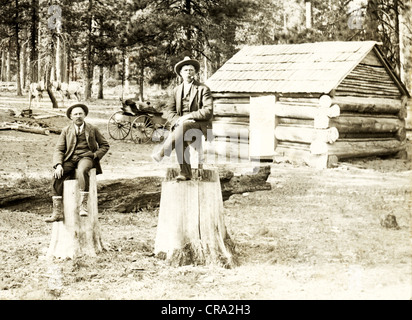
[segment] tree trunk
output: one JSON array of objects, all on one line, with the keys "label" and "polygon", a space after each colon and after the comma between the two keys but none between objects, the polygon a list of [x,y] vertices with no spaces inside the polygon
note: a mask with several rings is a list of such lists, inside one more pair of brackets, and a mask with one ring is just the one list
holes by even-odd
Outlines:
[{"label": "tree trunk", "polygon": [[64,221],[53,222],[51,240],[49,248],[47,253],[47,257],[65,258],[69,258],[73,259],[82,255],[91,256],[95,256],[103,250],[103,247],[98,219],[97,191],[96,182],[96,176],[95,169],[90,170],[90,185],[88,201],[88,216],[79,216],[79,200],[80,194],[77,180],[68,180],[64,182],[63,206],[64,208]]},{"label": "tree trunk", "polygon": [[58,108],[58,104],[57,100],[54,95],[52,90],[51,79],[50,81],[52,69],[52,64],[48,65],[50,66],[46,66],[47,70],[46,73],[46,77],[45,82],[46,90],[50,99],[52,103],[52,107],[53,109]]},{"label": "tree trunk", "polygon": [[[21,67],[20,72],[21,84],[21,88],[24,89],[26,88],[27,68],[27,52],[26,50],[27,45],[25,41],[25,43],[23,43],[21,51]],[[25,39],[27,36],[26,34],[26,36]]]},{"label": "tree trunk", "polygon": [[104,99],[103,91],[103,87],[104,75],[103,77],[104,68],[101,64],[99,67],[99,86],[97,99]]},{"label": "tree trunk", "polygon": [[2,49],[1,54],[1,64],[0,77],[0,81],[5,81],[5,73],[6,67],[5,69],[6,63],[6,58],[5,51],[6,50]]},{"label": "tree trunk", "polygon": [[42,78],[42,75],[44,71],[41,61],[40,56],[41,56],[40,49],[41,45],[40,47],[42,37],[41,30],[41,24],[40,17],[38,21],[38,25],[37,32],[38,30],[37,43],[37,49],[38,47],[37,54],[37,82],[40,82]]},{"label": "tree trunk", "polygon": [[193,180],[181,182],[173,181],[178,174],[178,169],[168,169],[166,179],[162,184],[159,217],[155,246],[155,253],[157,257],[165,259],[173,266],[178,266],[190,264],[198,265],[215,264],[230,268],[236,265],[236,257],[233,243],[228,234],[224,222],[222,193],[217,170],[194,170]]},{"label": "tree trunk", "polygon": [[123,90],[125,95],[128,95],[129,93],[129,79],[130,69],[129,56],[126,52],[124,59],[124,88]]},{"label": "tree trunk", "polygon": [[144,62],[142,58],[140,69],[139,86],[139,97],[140,101],[144,102]]},{"label": "tree trunk", "polygon": [[89,0],[88,5],[87,31],[88,35],[87,37],[86,56],[85,62],[86,66],[86,74],[85,89],[84,96],[85,100],[90,100],[91,96],[92,83],[93,79],[93,73],[92,50],[92,15],[93,1]]},{"label": "tree trunk", "polygon": [[20,53],[20,46],[19,35],[20,31],[19,18],[19,1],[15,0],[16,12],[16,18],[14,28],[15,26],[15,36],[16,56],[16,68],[17,66],[16,75],[16,95],[18,96],[22,96],[21,84],[20,77],[20,67],[21,69],[20,62],[20,58],[21,60]]},{"label": "tree trunk", "polygon": [[55,63],[55,50],[54,45],[53,36],[52,34],[52,39],[50,39],[50,43],[49,45],[50,49],[48,53],[50,58],[50,60],[45,66],[45,77],[44,81],[45,85],[45,88],[52,103],[52,107],[53,109],[58,108],[58,104],[57,99],[56,99],[52,90],[52,82],[51,84],[52,73],[55,68],[54,69]]},{"label": "tree trunk", "polygon": [[55,80],[59,83],[63,82],[62,81],[62,52],[60,36],[58,33],[56,39],[57,40],[56,45],[55,64],[56,75]]},{"label": "tree trunk", "polygon": [[6,81],[9,82],[11,81],[11,66],[10,49],[10,44],[7,52],[6,61]]}]

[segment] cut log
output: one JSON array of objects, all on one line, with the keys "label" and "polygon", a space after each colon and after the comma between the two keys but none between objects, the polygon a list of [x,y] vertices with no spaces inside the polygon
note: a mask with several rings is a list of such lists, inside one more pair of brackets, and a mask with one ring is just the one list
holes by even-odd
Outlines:
[{"label": "cut log", "polygon": [[64,259],[68,258],[73,259],[82,255],[89,256],[95,256],[103,250],[103,247],[98,219],[97,187],[96,180],[96,173],[95,169],[90,169],[90,185],[88,201],[88,216],[79,216],[79,204],[80,194],[77,180],[68,180],[64,182],[63,204],[64,210],[64,221],[53,222],[51,239],[48,251],[46,256]]},{"label": "cut log", "polygon": [[238,98],[234,97],[220,98],[214,98],[214,105],[223,104],[249,104],[250,100],[250,97],[248,96],[246,97],[242,97]]},{"label": "cut log", "polygon": [[338,139],[339,135],[338,130],[334,127],[329,128],[325,129],[316,129],[312,127],[303,126],[280,125],[276,127],[275,132],[276,139],[282,141],[298,142],[305,143],[310,143],[318,139],[327,142],[332,143]]},{"label": "cut log", "polygon": [[11,123],[7,124],[11,129],[23,132],[26,132],[38,134],[49,135],[50,133],[51,132],[47,129],[39,127],[32,127],[18,124],[14,123]]},{"label": "cut log", "polygon": [[33,128],[21,126],[19,126],[16,130],[23,132],[33,133],[38,134],[49,135],[50,133],[51,132],[47,129],[43,128]]},{"label": "cut log", "polygon": [[198,265],[215,264],[230,268],[236,265],[236,254],[234,250],[234,245],[227,232],[223,214],[223,203],[218,170],[201,170],[194,172],[193,179],[189,181],[178,182],[173,180],[178,174],[178,170],[172,168],[167,170],[166,181],[162,183],[162,191],[154,252],[157,257],[164,259],[172,266],[179,266],[191,264]]},{"label": "cut log", "polygon": [[393,114],[397,114],[401,109],[401,101],[397,99],[375,98],[347,97],[335,96],[332,101],[339,106],[342,112],[357,112],[362,113]]},{"label": "cut log", "polygon": [[236,117],[232,116],[214,116],[213,121],[215,123],[228,123],[243,124],[248,125],[249,123],[249,116],[240,116]]},{"label": "cut log", "polygon": [[353,97],[357,97],[366,99],[375,98],[386,98],[393,99],[395,100],[400,98],[400,96],[398,95],[391,95],[386,93],[380,92],[371,92],[365,91],[359,92],[361,91],[356,91],[344,90],[346,91],[336,89],[335,92],[335,97],[346,97],[348,96]]},{"label": "cut log", "polygon": [[359,132],[361,133],[351,132],[348,132],[344,133],[340,133],[339,137],[341,138],[339,139],[358,139],[356,140],[362,139],[371,140],[373,139],[378,140],[390,138],[397,138],[395,133],[387,132],[375,133],[371,133],[365,132],[367,133]]},{"label": "cut log", "polygon": [[285,102],[276,102],[275,107],[275,115],[278,117],[284,117],[304,119],[314,119],[318,111],[319,107],[314,105],[308,105],[310,104],[305,105],[293,103]]},{"label": "cut log", "polygon": [[63,115],[49,114],[42,114],[38,115],[33,115],[32,118],[37,120],[42,119],[46,119],[56,117],[60,117]]},{"label": "cut log", "polygon": [[289,97],[279,96],[278,99],[278,101],[283,102],[295,104],[310,105],[315,107],[319,106],[319,100],[320,96],[316,97],[318,98],[308,97]]},{"label": "cut log", "polygon": [[249,114],[250,106],[249,104],[219,103],[220,104],[215,103],[214,106],[214,115],[219,116],[248,116]]},{"label": "cut log", "polygon": [[322,108],[329,108],[331,106],[332,102],[332,100],[330,96],[328,95],[322,95],[319,99],[319,106]]},{"label": "cut log", "polygon": [[342,115],[337,118],[330,119],[330,126],[336,127],[340,133],[346,133],[350,132],[355,133],[373,133],[392,132],[396,132],[404,126],[404,122],[396,117],[375,117],[355,115]]},{"label": "cut log", "polygon": [[244,139],[248,139],[249,135],[249,124],[247,123],[242,123],[236,122],[238,123],[226,122],[215,122],[214,120],[213,125],[213,135],[216,136],[221,136],[230,137],[234,139],[237,138]]},{"label": "cut log", "polygon": [[227,200],[233,193],[240,194],[247,192],[261,191],[266,190],[271,190],[271,184],[267,180],[271,172],[270,166],[262,166],[260,167],[255,167],[252,172],[240,175],[234,175],[232,171],[226,170],[219,170],[219,174],[221,186],[223,200]]},{"label": "cut log", "polygon": [[297,119],[293,118],[277,117],[278,122],[276,123],[279,125],[295,125],[300,126],[313,127],[314,125],[314,120],[308,119]]},{"label": "cut log", "polygon": [[395,139],[370,140],[362,139],[357,140],[353,139],[353,140],[347,139],[349,140],[338,140],[333,144],[328,146],[328,154],[332,155],[336,155],[339,159],[374,156],[392,155],[404,150],[406,147],[405,143]]}]

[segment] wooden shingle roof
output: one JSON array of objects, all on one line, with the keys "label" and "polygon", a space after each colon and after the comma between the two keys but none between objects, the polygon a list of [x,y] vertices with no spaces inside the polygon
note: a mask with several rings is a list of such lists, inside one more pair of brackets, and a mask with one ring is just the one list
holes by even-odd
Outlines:
[{"label": "wooden shingle roof", "polygon": [[280,93],[328,93],[339,85],[342,80],[355,68],[376,45],[376,41],[360,41],[358,42],[325,42],[277,45],[247,46],[243,48],[230,59],[205,82],[213,92]]}]

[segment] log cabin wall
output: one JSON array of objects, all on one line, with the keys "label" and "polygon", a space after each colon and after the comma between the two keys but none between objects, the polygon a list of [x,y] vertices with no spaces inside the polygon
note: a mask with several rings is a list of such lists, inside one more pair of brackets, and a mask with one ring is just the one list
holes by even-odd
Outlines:
[{"label": "log cabin wall", "polygon": [[220,161],[236,161],[243,162],[249,160],[249,120],[250,94],[228,93],[213,93],[214,103],[214,107],[213,130],[214,140],[213,144],[214,148],[213,152],[218,156]]},{"label": "log cabin wall", "polygon": [[340,106],[341,113],[339,117],[331,120],[330,125],[336,127],[339,133],[339,140],[334,144],[329,146],[328,154],[333,154],[339,159],[358,157],[391,155],[405,152],[406,132],[406,107],[407,97],[403,95],[396,83],[379,57],[379,51],[371,50],[365,58],[342,80],[333,93],[333,102]]},{"label": "log cabin wall", "polygon": [[[319,99],[311,95],[306,97],[293,95],[293,97],[283,96],[278,97],[275,113],[276,119],[275,138],[276,144],[274,148],[277,155],[284,155],[292,161],[310,163],[310,159],[313,153],[313,143],[319,135],[327,147],[327,166],[331,166],[339,159],[394,154],[403,150],[406,137],[403,100],[378,97],[332,96],[332,106],[339,107],[339,116],[329,116],[328,124],[316,129],[315,120],[319,112]],[[254,93],[245,94],[233,93],[214,93],[214,113],[213,132],[215,136],[215,151],[218,155],[227,157],[239,155],[239,161],[248,160],[248,137],[246,133],[249,127],[249,108],[250,96],[260,96]],[[238,141],[233,137],[239,137]]]},{"label": "log cabin wall", "polygon": [[[246,133],[249,127],[250,97],[269,95],[275,95],[277,99],[275,106],[275,154],[283,155],[292,160],[322,167],[331,166],[340,159],[357,157],[391,155],[405,152],[406,130],[405,131],[406,101],[410,96],[397,76],[392,72],[374,42],[342,42],[293,45],[248,47],[238,53],[210,78],[210,83],[214,100],[214,136],[218,154],[227,155],[233,151],[239,153],[239,158],[248,159],[248,137]],[[325,96],[331,101],[326,107],[320,102]],[[232,141],[237,132],[239,138],[237,142]]]},{"label": "log cabin wall", "polygon": [[[300,96],[296,97],[278,97],[278,101],[275,108],[276,125],[275,132],[275,142],[274,149],[277,154],[281,155],[285,155],[292,160],[298,162],[305,162],[305,158],[310,157],[310,147],[317,132],[314,127],[314,120],[318,111],[319,103],[319,99],[311,95],[307,97]],[[275,95],[277,94],[237,93],[214,93],[214,118],[213,122],[214,146],[214,152],[221,156],[226,156],[228,161],[231,154],[233,162],[233,156],[239,155],[239,161],[249,160],[249,151],[248,147],[249,139],[249,123],[250,97],[255,97],[267,95]]]},{"label": "log cabin wall", "polygon": [[342,81],[336,89],[334,94],[337,96],[351,96],[379,98],[400,99],[401,95],[399,89],[396,85],[383,64],[378,58],[374,50],[372,50]]}]

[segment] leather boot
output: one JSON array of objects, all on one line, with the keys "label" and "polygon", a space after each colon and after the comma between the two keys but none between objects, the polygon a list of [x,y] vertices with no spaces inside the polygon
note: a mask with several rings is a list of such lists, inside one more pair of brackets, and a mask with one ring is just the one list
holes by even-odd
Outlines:
[{"label": "leather boot", "polygon": [[53,205],[53,209],[52,216],[46,219],[45,218],[45,222],[52,223],[50,222],[62,221],[64,216],[63,213],[63,209],[62,196],[54,196],[52,197]]},{"label": "leather boot", "polygon": [[80,206],[79,215],[82,216],[87,216],[88,214],[88,206],[87,208],[88,202],[88,196],[89,192],[81,191],[80,192]]}]

